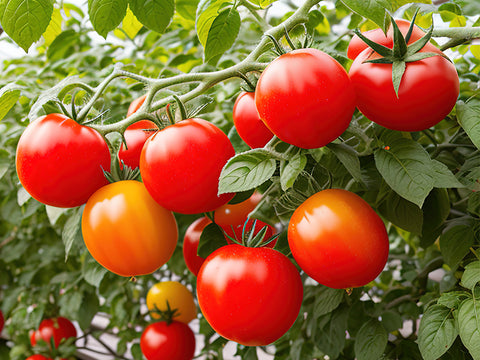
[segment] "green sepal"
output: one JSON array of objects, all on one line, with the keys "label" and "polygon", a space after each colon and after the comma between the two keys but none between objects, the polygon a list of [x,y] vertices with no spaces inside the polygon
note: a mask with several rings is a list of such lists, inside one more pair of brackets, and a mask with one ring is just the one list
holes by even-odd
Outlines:
[{"label": "green sepal", "polygon": [[393,63],[392,60],[391,60],[387,58],[377,58],[379,59],[365,60],[364,63],[384,64],[391,64]]},{"label": "green sepal", "polygon": [[406,64],[405,61],[394,61],[392,64],[392,81],[396,96],[397,96],[398,99],[398,93],[401,81],[402,78],[406,68]]},{"label": "green sepal", "polygon": [[419,52],[410,56],[406,59],[405,60],[406,63],[411,62],[419,61],[430,57],[437,56],[441,56],[445,58],[450,61],[450,59],[444,55],[442,54],[431,52]]},{"label": "green sepal", "polygon": [[396,23],[392,17],[392,21],[391,21],[393,29],[393,42],[394,40],[393,48],[393,52],[394,58],[399,59],[403,58],[407,53],[407,44],[406,40],[403,36]]},{"label": "green sepal", "polygon": [[408,46],[406,57],[410,56],[420,51],[430,40],[432,36],[433,32],[433,25],[432,25],[424,36],[418,40]]},{"label": "green sepal", "polygon": [[371,48],[380,55],[387,58],[391,58],[393,56],[393,52],[391,48],[386,47],[383,45],[376,43],[373,41],[364,36],[358,29],[354,29],[354,33],[362,40]]}]

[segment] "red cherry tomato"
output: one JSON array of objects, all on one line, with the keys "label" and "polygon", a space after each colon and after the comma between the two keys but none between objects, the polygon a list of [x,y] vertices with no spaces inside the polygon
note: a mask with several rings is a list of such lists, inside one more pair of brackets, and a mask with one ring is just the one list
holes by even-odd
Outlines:
[{"label": "red cherry tomato", "polygon": [[[355,59],[350,69],[349,74],[357,96],[357,107],[368,119],[389,129],[403,131],[418,131],[430,128],[445,118],[455,105],[459,92],[459,78],[454,65],[442,56],[435,56],[421,60],[406,63],[406,68],[401,81],[397,97],[395,93],[392,81],[392,64],[375,64],[364,61],[381,57],[370,49],[366,49]],[[426,52],[435,52],[440,54],[440,50],[428,43],[421,51]]]},{"label": "red cherry tomato", "polygon": [[137,111],[143,104],[146,98],[146,94],[145,94],[140,97],[136,99],[131,102],[127,111],[127,117],[131,115]]},{"label": "red cherry tomato", "polygon": [[159,128],[152,121],[146,120],[141,120],[127,127],[125,131],[124,136],[127,147],[122,143],[118,156],[121,161],[126,165],[132,168],[136,168],[139,167],[139,162],[141,151],[146,140],[153,135]]},{"label": "red cherry tomato", "polygon": [[197,292],[198,302],[203,314],[210,325],[223,337],[247,346],[258,346],[270,344],[282,336],[294,323],[298,315],[302,301],[303,289],[301,278],[296,268],[285,255],[273,249],[263,247],[257,248],[250,248],[235,244],[222,247],[209,255],[200,269],[197,279]]},{"label": "red cherry tomato", "polygon": [[259,117],[255,104],[255,94],[252,92],[242,92],[237,98],[235,102],[232,115],[235,127],[239,135],[244,141],[248,145],[252,148],[259,148],[263,147],[271,140],[274,135],[265,125]]},{"label": "red cherry tomato", "polygon": [[194,334],[188,325],[173,320],[170,324],[163,322],[154,323],[147,326],[141,336],[140,341],[140,346],[143,354],[147,360],[193,360],[195,349],[195,338]]},{"label": "red cherry tomato", "polygon": [[31,345],[34,347],[41,338],[44,341],[48,344],[52,341],[49,339],[53,338],[54,344],[57,349],[62,340],[67,339],[71,337],[77,337],[77,333],[75,328],[72,322],[66,318],[62,317],[56,317],[58,318],[45,319],[41,322],[39,327],[37,331],[32,332],[30,337]]},{"label": "red cherry tomato", "polygon": [[[362,34],[371,40],[375,42],[390,48],[394,47],[393,46],[393,29],[391,25],[386,36],[380,28],[375,29],[367,31]],[[354,60],[362,51],[368,47],[368,45],[356,35],[354,35],[351,40],[348,46],[347,51],[347,58]],[[425,33],[419,27],[415,25],[411,34],[408,44],[410,44],[416,41],[425,35]],[[409,21],[401,19],[394,20],[404,37],[407,33],[410,25]]]},{"label": "red cherry tomato", "polygon": [[309,198],[296,209],[290,220],[288,231],[288,241],[293,256],[299,265],[308,275],[321,284],[336,289],[359,287],[367,284],[373,280],[381,273],[387,261],[389,250],[389,239],[383,221],[364,199],[351,192],[339,189],[327,189],[319,192]]},{"label": "red cherry tomato", "polygon": [[99,133],[89,127],[80,125],[62,114],[49,114],[40,118],[29,124],[20,138],[16,153],[16,166],[19,179],[23,186],[32,197],[45,204],[58,207],[74,207],[84,204],[93,193],[102,186],[108,183],[102,170],[110,171],[110,154],[107,144]]},{"label": "red cherry tomato", "polygon": [[143,181],[148,191],[159,204],[172,211],[185,214],[193,214],[211,211],[226,203],[232,198],[234,194],[223,194],[218,196],[218,183],[221,170],[228,160],[236,154],[227,136],[213,124],[201,119],[187,119],[170,126],[158,132],[148,139],[143,148],[140,159],[140,170]]},{"label": "red cherry tomato", "polygon": [[198,246],[201,234],[203,230],[207,225],[211,223],[210,219],[206,217],[201,217],[203,218],[196,219],[187,229],[185,233],[183,244],[183,254],[186,265],[189,270],[196,276],[197,276],[199,270],[205,259],[198,255]]},{"label": "red cherry tomato", "polygon": [[3,329],[4,325],[4,317],[2,312],[0,309],[0,334]]},{"label": "red cherry tomato", "polygon": [[355,94],[347,73],[337,61],[327,54],[319,50],[313,49],[298,49],[282,55],[269,64],[260,77],[257,86],[255,94],[255,103],[260,117],[274,134],[283,141],[306,149],[323,147],[341,135],[349,125],[355,108]]},{"label": "red cherry tomato", "polygon": [[112,183],[103,187],[93,194],[86,204],[82,217],[82,232],[85,243],[90,253],[102,266],[115,273],[122,276],[133,276],[150,274],[166,263],[172,255],[176,247],[178,232],[174,215],[154,201],[141,182],[130,180]]}]

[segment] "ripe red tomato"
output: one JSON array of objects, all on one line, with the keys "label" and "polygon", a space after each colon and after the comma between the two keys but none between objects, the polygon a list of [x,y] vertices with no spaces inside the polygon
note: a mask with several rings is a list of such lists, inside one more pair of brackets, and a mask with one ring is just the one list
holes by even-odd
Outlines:
[{"label": "ripe red tomato", "polygon": [[[368,119],[389,129],[403,131],[419,131],[432,127],[446,117],[455,105],[459,92],[459,80],[457,72],[453,64],[441,56],[435,56],[421,60],[406,63],[406,68],[399,87],[398,98],[395,93],[392,81],[392,64],[376,64],[363,62],[367,60],[381,57],[370,49],[366,49],[355,59],[350,69],[349,74],[357,96],[357,107]],[[428,43],[421,51],[441,53],[439,49]]]},{"label": "ripe red tomato", "polygon": [[183,244],[183,254],[186,265],[189,270],[196,276],[197,276],[199,270],[205,259],[198,255],[198,247],[201,234],[203,230],[207,225],[211,223],[210,219],[206,217],[201,217],[203,218],[196,219],[187,229],[185,233]]},{"label": "ripe red tomato", "polygon": [[170,324],[163,322],[154,323],[147,326],[141,336],[140,341],[140,345],[143,355],[149,360],[193,360],[195,349],[195,338],[194,334],[188,325],[173,320]]},{"label": "ripe red tomato", "polygon": [[175,250],[178,234],[176,222],[174,215],[154,201],[141,182],[130,180],[112,183],[101,188],[91,196],[85,207],[82,218],[82,232],[85,243],[90,253],[102,266],[115,273],[122,276],[132,276],[148,274],[152,273],[168,261]]},{"label": "ripe red tomato", "polygon": [[387,261],[389,250],[389,239],[383,221],[364,199],[351,192],[339,189],[327,189],[319,192],[310,197],[296,209],[290,220],[288,231],[288,241],[293,256],[299,265],[308,275],[321,284],[333,288],[339,289],[357,287],[365,285],[376,278],[382,271]]},{"label": "ripe red tomato", "polygon": [[244,141],[248,145],[252,148],[259,148],[263,147],[271,140],[274,135],[265,125],[259,117],[255,104],[255,94],[252,92],[242,92],[237,98],[235,102],[232,115],[235,127],[239,135]]},{"label": "ripe red tomato", "polygon": [[16,166],[19,179],[23,186],[32,197],[45,204],[58,207],[75,207],[84,204],[95,191],[108,182],[104,175],[103,170],[110,171],[110,154],[107,144],[99,133],[89,127],[80,125],[62,114],[49,114],[40,118],[29,124],[20,138],[16,153]]},{"label": "ripe red tomato", "polygon": [[[394,47],[393,46],[393,29],[391,25],[386,36],[380,28],[375,29],[367,31],[362,34],[371,40],[375,42],[390,48]],[[356,35],[354,35],[351,40],[348,46],[347,51],[347,58],[354,60],[362,51],[368,47],[368,45]],[[415,24],[408,43],[410,44],[416,41],[426,34],[417,26]],[[409,21],[401,19],[394,20],[404,37],[407,33],[410,25]]]},{"label": "ripe red tomato", "polygon": [[211,211],[226,203],[232,198],[234,194],[227,194],[217,195],[219,178],[222,169],[228,160],[236,154],[227,136],[213,124],[205,120],[199,119],[187,119],[170,126],[156,133],[145,142],[140,159],[140,171],[145,186],[154,199],[165,208],[182,214],[193,214]]},{"label": "ripe red tomato", "polygon": [[146,98],[146,94],[145,94],[140,97],[136,99],[131,102],[127,111],[127,117],[131,115],[137,111],[143,104]]},{"label": "ripe red tomato", "polygon": [[3,329],[4,325],[4,318],[3,313],[0,309],[0,334]]},{"label": "ripe red tomato", "polygon": [[71,337],[77,337],[77,333],[75,328],[73,324],[69,319],[62,317],[55,317],[57,318],[45,319],[40,323],[38,330],[33,332],[30,337],[31,345],[34,347],[41,338],[44,341],[48,344],[50,344],[51,340],[49,340],[53,337],[55,347],[58,347],[62,340],[67,339]]},{"label": "ripe red tomato", "polygon": [[159,128],[152,121],[146,120],[141,120],[127,127],[124,133],[124,136],[127,147],[125,147],[125,143],[122,144],[118,154],[119,159],[123,161],[124,164],[132,168],[136,168],[139,167],[139,162],[141,151],[146,140],[153,135]]},{"label": "ripe red tomato", "polygon": [[197,281],[197,292],[198,302],[203,314],[210,325],[223,337],[247,346],[258,346],[270,344],[278,339],[292,326],[296,319],[302,302],[303,290],[301,278],[296,268],[286,256],[276,250],[264,247],[256,248],[250,248],[234,244],[225,246],[215,251],[207,257],[198,274]]},{"label": "ripe red tomato", "polygon": [[50,358],[48,358],[44,356],[39,354],[34,354],[36,355],[33,355],[27,358],[26,360],[53,360]]},{"label": "ripe red tomato", "polygon": [[355,107],[355,94],[347,73],[337,61],[327,54],[319,50],[313,49],[298,49],[282,55],[269,64],[260,77],[257,86],[255,94],[255,103],[260,117],[271,131],[283,141],[306,149],[322,147],[339,137],[349,126]]}]

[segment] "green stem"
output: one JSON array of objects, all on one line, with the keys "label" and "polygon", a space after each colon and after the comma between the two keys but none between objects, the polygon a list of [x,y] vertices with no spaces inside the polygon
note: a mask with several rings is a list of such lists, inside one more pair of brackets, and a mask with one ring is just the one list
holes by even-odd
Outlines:
[{"label": "green stem", "polygon": [[238,5],[243,5],[250,13],[255,19],[260,27],[264,30],[267,29],[268,25],[264,19],[258,14],[257,10],[261,10],[262,9],[256,7],[248,1],[246,0],[241,0]]}]

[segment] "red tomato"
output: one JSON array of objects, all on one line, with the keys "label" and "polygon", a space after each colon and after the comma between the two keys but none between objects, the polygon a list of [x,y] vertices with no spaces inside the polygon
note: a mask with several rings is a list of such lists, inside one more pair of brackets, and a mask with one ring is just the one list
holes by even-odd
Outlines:
[{"label": "red tomato", "polygon": [[[369,59],[375,59],[381,57],[370,49],[365,49],[353,62],[349,74],[357,96],[357,107],[368,119],[389,129],[403,131],[419,131],[432,127],[446,117],[455,105],[459,92],[459,79],[454,65],[440,55],[413,62],[406,63],[406,69],[401,81],[397,99],[392,82],[392,64],[376,64],[363,62]],[[428,43],[421,51],[441,53],[437,48]]]},{"label": "red tomato", "polygon": [[26,360],[53,360],[50,358],[48,358],[44,356],[39,354],[34,354],[36,355],[33,355],[27,358]]},{"label": "red tomato", "polygon": [[137,111],[143,104],[146,98],[146,94],[145,94],[140,97],[132,101],[127,111],[127,117],[131,115]]},{"label": "red tomato", "polygon": [[260,117],[271,131],[284,142],[308,149],[321,147],[331,142],[341,135],[349,125],[355,108],[355,94],[347,73],[337,61],[327,54],[319,50],[313,49],[298,49],[282,55],[269,64],[260,77],[257,86],[255,94],[255,103]]},{"label": "red tomato", "polygon": [[[393,46],[393,29],[391,25],[386,36],[380,28],[375,29],[361,33],[369,39],[375,42],[390,48],[394,47]],[[368,47],[368,45],[356,35],[354,35],[351,40],[348,46],[347,51],[347,58],[354,60],[362,51]],[[419,27],[415,25],[412,31],[408,44],[410,44],[416,41],[425,35],[425,33]],[[404,36],[407,34],[410,25],[409,21],[401,19],[394,20]]]},{"label": "red tomato", "polygon": [[232,115],[235,127],[239,135],[244,141],[248,145],[252,148],[259,148],[263,147],[271,140],[274,135],[265,125],[259,117],[255,104],[255,94],[252,92],[242,92],[237,98],[235,102]]},{"label": "red tomato", "polygon": [[102,266],[115,273],[122,276],[132,276],[148,274],[152,273],[168,261],[175,250],[178,234],[176,222],[174,215],[154,201],[141,182],[130,180],[112,183],[103,187],[93,194],[86,204],[82,218],[82,232],[85,243],[90,253]]},{"label": "red tomato", "polygon": [[3,329],[4,325],[4,317],[2,312],[0,309],[0,334]]},{"label": "red tomato", "polygon": [[16,166],[19,179],[23,186],[32,197],[45,204],[58,207],[75,207],[84,204],[95,191],[108,182],[104,175],[103,170],[110,171],[110,154],[107,144],[99,133],[89,127],[80,125],[62,114],[50,114],[41,117],[27,126],[18,143],[16,154]]},{"label": "red tomato", "polygon": [[127,147],[125,147],[125,143],[122,144],[118,154],[119,159],[123,161],[124,164],[132,168],[136,168],[139,167],[139,162],[141,151],[146,140],[153,135],[159,128],[152,121],[146,120],[141,120],[127,127],[125,131],[124,136]]},{"label": "red tomato", "polygon": [[389,250],[389,239],[383,221],[364,199],[351,192],[339,189],[327,189],[319,192],[309,198],[296,209],[290,220],[288,231],[288,241],[293,256],[299,265],[308,275],[321,284],[336,289],[359,287],[367,284],[376,278],[384,268],[387,261]]},{"label": "red tomato", "polygon": [[206,217],[201,217],[203,218],[196,219],[187,229],[185,233],[183,244],[183,254],[186,265],[189,270],[196,276],[197,276],[199,270],[205,259],[198,255],[198,246],[201,234],[203,230],[211,221]]},{"label": "red tomato", "polygon": [[234,194],[223,194],[218,196],[218,180],[222,169],[228,160],[236,154],[227,136],[213,124],[205,120],[199,119],[187,119],[170,126],[158,132],[148,139],[143,148],[140,159],[140,171],[145,186],[154,199],[165,208],[182,214],[193,214],[211,211],[226,203],[232,198]]},{"label": "red tomato", "polygon": [[72,322],[66,318],[62,317],[56,317],[58,318],[44,319],[40,324],[38,330],[33,332],[30,337],[31,345],[34,347],[41,338],[44,341],[48,344],[50,344],[51,340],[49,340],[53,337],[55,347],[58,347],[62,340],[67,339],[71,337],[77,337],[77,333],[75,328]]},{"label": "red tomato", "polygon": [[303,294],[302,280],[296,268],[286,256],[276,250],[264,247],[256,248],[250,248],[235,244],[225,246],[215,251],[207,257],[198,274],[197,281],[197,292],[198,302],[203,314],[210,325],[223,337],[247,346],[258,346],[270,344],[282,336],[295,322],[301,306]]},{"label": "red tomato", "polygon": [[140,345],[143,355],[149,360],[189,360],[193,359],[195,350],[195,338],[194,334],[188,325],[173,320],[170,324],[163,322],[154,323],[147,326],[141,336],[140,341]]}]

